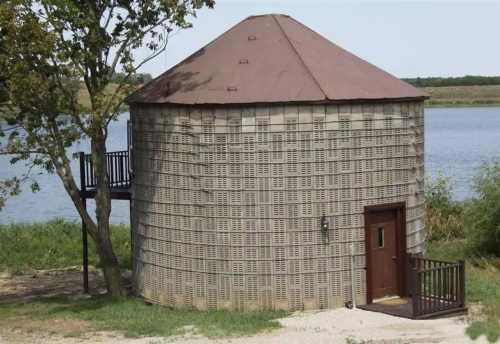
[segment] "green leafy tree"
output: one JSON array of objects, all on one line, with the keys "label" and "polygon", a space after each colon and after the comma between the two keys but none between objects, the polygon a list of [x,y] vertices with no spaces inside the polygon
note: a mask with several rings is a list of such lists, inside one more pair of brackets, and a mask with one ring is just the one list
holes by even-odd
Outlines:
[{"label": "green leafy tree", "polygon": [[[113,295],[123,295],[125,291],[117,259],[110,240],[109,218],[111,206],[105,155],[109,123],[116,119],[125,97],[135,88],[137,83],[133,76],[142,65],[156,57],[165,50],[172,31],[191,27],[189,20],[201,8],[214,6],[214,0],[1,0],[0,5],[0,79],[2,83],[1,91],[8,101],[2,103],[0,120],[8,123],[1,128],[2,134],[7,136],[2,142],[1,151],[14,156],[12,162],[22,160],[58,175],[95,243],[109,293]],[[83,206],[70,164],[68,150],[74,142],[87,138],[91,145],[91,153],[97,178],[96,211],[96,222]],[[82,84],[90,98],[90,104],[81,104],[78,100],[78,93]],[[134,56],[134,50],[145,46],[150,52],[149,56],[139,61]],[[115,88],[108,87],[118,71],[123,74]]]}]

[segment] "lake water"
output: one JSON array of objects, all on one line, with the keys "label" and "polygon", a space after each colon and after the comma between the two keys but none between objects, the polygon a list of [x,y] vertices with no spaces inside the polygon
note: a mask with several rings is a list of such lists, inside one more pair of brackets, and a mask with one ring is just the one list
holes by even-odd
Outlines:
[{"label": "lake water", "polygon": [[[0,223],[21,222],[30,222],[43,221],[57,217],[61,217],[72,220],[79,220],[79,217],[58,176],[45,173],[40,175],[35,176],[42,189],[38,192],[33,194],[27,186],[20,195],[7,200],[5,208],[0,211]],[[123,113],[118,120],[111,123],[109,129],[107,147],[109,151],[126,150],[127,144],[127,121],[129,118],[129,113]],[[111,221],[114,223],[129,223],[129,201],[124,201],[112,200],[112,208]],[[27,170],[21,161],[12,166],[6,156],[0,156],[0,179],[20,175]],[[83,151],[87,153],[91,150],[88,142],[82,142],[73,147],[72,152],[76,152]],[[79,186],[79,161],[75,159],[72,163],[72,169]],[[89,200],[87,204],[92,213],[94,213],[95,207],[93,200]]]},{"label": "lake water", "polygon": [[481,165],[492,160],[500,158],[500,107],[480,107],[476,108],[434,108],[425,110],[425,163],[426,173],[434,178],[439,173],[451,178],[454,198],[460,200],[473,196],[472,184],[474,176]]},{"label": "lake water", "polygon": [[[427,174],[434,178],[439,172],[452,179],[454,197],[461,200],[474,195],[471,187],[474,174],[479,166],[484,162],[500,157],[500,107],[482,107],[480,108],[433,108],[425,110],[425,161]],[[8,200],[6,206],[0,213],[0,223],[42,221],[56,217],[78,220],[78,216],[73,206],[56,175],[43,174],[36,177],[43,189],[34,195],[26,189],[21,195]],[[111,123],[108,146],[109,151],[126,149],[126,123],[129,115],[125,112],[118,121]],[[129,223],[129,206],[128,201],[113,201],[113,208],[110,220],[114,223]],[[21,174],[24,169],[21,163],[13,166],[9,164],[7,156],[0,156],[0,179]],[[89,151],[88,144],[82,143],[74,147],[74,151]],[[79,170],[78,162],[74,160],[73,167],[76,176]]]}]

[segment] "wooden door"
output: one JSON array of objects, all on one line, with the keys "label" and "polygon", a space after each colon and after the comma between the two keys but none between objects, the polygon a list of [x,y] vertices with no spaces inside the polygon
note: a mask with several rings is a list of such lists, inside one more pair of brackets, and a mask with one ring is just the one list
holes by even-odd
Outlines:
[{"label": "wooden door", "polygon": [[367,266],[368,294],[367,300],[369,304],[374,299],[390,296],[403,296],[404,292],[404,277],[405,249],[404,222],[402,222],[401,209],[390,207],[386,209],[382,208],[368,209],[365,214],[365,218]]}]

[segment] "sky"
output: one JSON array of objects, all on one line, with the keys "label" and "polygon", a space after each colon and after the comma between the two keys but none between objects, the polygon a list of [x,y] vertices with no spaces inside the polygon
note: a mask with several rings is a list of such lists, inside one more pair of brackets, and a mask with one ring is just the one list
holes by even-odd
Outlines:
[{"label": "sky", "polygon": [[[354,1],[318,0],[277,0],[273,1],[257,0],[216,0],[215,10],[202,9],[193,21],[193,28],[181,31],[171,38],[166,51],[155,60],[143,66],[141,71],[157,76],[199,49],[242,20],[251,15],[271,13],[287,14],[349,51],[398,77],[484,75],[500,75],[500,1],[447,1],[443,0],[427,1],[378,1],[362,0]],[[136,52],[138,57],[146,55],[146,50]]]}]

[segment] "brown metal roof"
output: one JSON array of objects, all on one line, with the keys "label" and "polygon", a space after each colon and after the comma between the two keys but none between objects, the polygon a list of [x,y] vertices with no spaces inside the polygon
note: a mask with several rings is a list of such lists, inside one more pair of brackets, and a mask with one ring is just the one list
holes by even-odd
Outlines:
[{"label": "brown metal roof", "polygon": [[271,14],[247,18],[192,55],[128,97],[127,103],[219,104],[294,102],[318,102],[387,99],[402,99],[427,97],[425,93],[339,47],[312,30],[288,16]]}]

